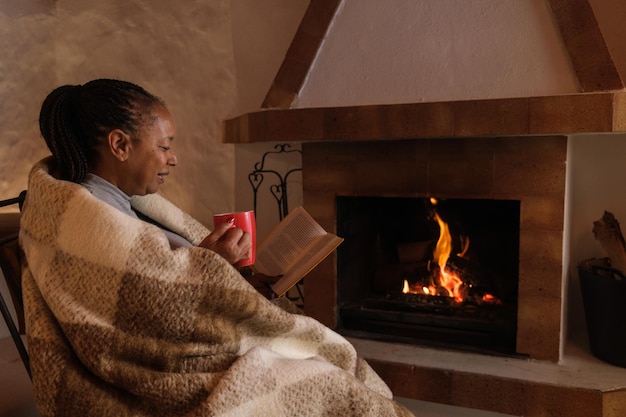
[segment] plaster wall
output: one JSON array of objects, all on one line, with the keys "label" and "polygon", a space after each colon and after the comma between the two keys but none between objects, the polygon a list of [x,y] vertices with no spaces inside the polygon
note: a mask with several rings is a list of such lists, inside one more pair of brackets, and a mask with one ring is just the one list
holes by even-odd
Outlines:
[{"label": "plaster wall", "polygon": [[405,103],[538,96],[579,92],[578,83],[546,0],[434,0],[381,2],[374,0],[344,0],[297,101],[297,107],[306,107]]},{"label": "plaster wall", "polygon": [[27,0],[23,2],[3,2],[0,6],[0,18],[3,34],[0,46],[2,53],[1,117],[4,133],[0,144],[3,153],[1,195],[6,196],[15,194],[27,186],[27,173],[34,162],[49,153],[39,135],[37,121],[41,102],[52,89],[61,84],[79,84],[95,78],[119,78],[137,83],[165,100],[175,119],[177,126],[175,145],[180,164],[162,189],[165,194],[201,220],[208,221],[212,212],[232,209],[234,205],[233,183],[234,147],[221,143],[221,120],[233,111],[237,98],[230,25],[230,2],[223,0],[186,2],[185,7],[163,0],[88,2],[77,0]]}]

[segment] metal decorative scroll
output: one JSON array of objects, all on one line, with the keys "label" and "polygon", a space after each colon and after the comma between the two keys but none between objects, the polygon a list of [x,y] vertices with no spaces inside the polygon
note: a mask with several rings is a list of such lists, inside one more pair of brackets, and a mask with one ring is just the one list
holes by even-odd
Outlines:
[{"label": "metal decorative scroll", "polygon": [[253,189],[253,201],[255,213],[257,208],[257,203],[258,191],[266,176],[275,178],[277,182],[269,186],[270,191],[276,201],[278,208],[279,220],[282,220],[289,212],[287,192],[288,182],[289,176],[295,172],[302,171],[302,168],[295,168],[289,170],[284,174],[274,170],[266,168],[266,159],[269,155],[295,153],[303,154],[300,149],[290,149],[290,144],[278,144],[273,148],[277,150],[265,152],[260,161],[255,164],[254,169],[248,176],[249,181]]},{"label": "metal decorative scroll", "polygon": [[[253,190],[253,208],[256,215],[257,209],[257,201],[259,188],[267,176],[269,181],[273,180],[277,181],[269,185],[269,190],[277,203],[279,220],[281,220],[289,213],[288,196],[287,190],[289,177],[296,172],[302,171],[302,168],[296,168],[290,169],[283,173],[266,167],[266,158],[271,155],[295,153],[303,154],[300,149],[290,149],[290,144],[279,144],[274,147],[275,150],[264,153],[260,161],[256,163],[252,172],[248,174],[248,178]],[[302,280],[293,287],[297,290],[298,297],[286,295],[288,298],[297,305],[302,308],[304,303],[304,296],[302,290],[303,281]]]}]

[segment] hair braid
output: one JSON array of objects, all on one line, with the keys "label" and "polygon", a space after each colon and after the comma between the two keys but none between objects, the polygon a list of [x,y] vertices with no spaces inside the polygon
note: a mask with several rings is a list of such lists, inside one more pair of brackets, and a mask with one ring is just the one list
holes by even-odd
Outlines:
[{"label": "hair braid", "polygon": [[88,170],[88,165],[83,146],[80,142],[74,116],[75,106],[71,97],[79,87],[67,85],[56,89],[45,99],[41,109],[39,121],[42,135],[55,160],[63,178],[78,182],[82,181]]},{"label": "hair braid", "polygon": [[135,137],[141,127],[153,120],[152,108],[156,105],[165,106],[164,102],[141,87],[129,82],[107,79],[97,79],[82,85],[67,85],[56,88],[47,96],[42,105],[39,120],[41,133],[61,172],[62,178],[76,182],[81,182],[89,171],[89,166],[96,161],[98,155],[97,148],[111,130],[120,129]]}]

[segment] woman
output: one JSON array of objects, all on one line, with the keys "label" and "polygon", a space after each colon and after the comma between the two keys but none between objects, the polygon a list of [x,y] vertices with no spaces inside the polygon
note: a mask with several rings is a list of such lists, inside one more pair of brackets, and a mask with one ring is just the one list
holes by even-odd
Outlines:
[{"label": "woman", "polygon": [[231,264],[248,256],[250,237],[238,229],[217,228],[212,233],[156,192],[177,161],[171,145],[175,134],[173,120],[162,101],[132,83],[114,80],[95,80],[84,85],[59,87],[44,100],[40,116],[41,132],[53,155],[35,165],[30,173],[28,193],[23,207],[20,240],[26,257],[23,286],[33,382],[39,408],[43,416],[163,416],[186,415],[209,416],[302,416],[330,415],[353,416],[410,416],[410,412],[391,400],[391,392],[344,338],[312,319],[277,307],[284,299],[267,300],[247,282]]},{"label": "woman", "polygon": [[[140,87],[131,83],[116,80],[100,79],[78,86],[65,85],[56,89],[44,100],[40,114],[40,129],[45,140],[54,157],[55,162],[62,178],[82,184],[95,196],[131,216],[155,223],[131,207],[130,197],[155,193],[178,161],[171,145],[175,134],[174,122],[163,101]],[[250,235],[227,224],[221,224],[198,245],[214,251],[233,264],[242,259],[248,259],[252,244]],[[274,296],[269,285],[277,279],[259,274],[252,275],[246,270],[246,276],[255,287],[268,298]],[[192,246],[190,242],[160,225],[173,247]]]},{"label": "woman", "polygon": [[[92,81],[82,86],[62,86],[50,93],[43,103],[40,115],[40,128],[62,178],[85,185],[96,196],[132,216],[136,216],[129,203],[129,196],[151,194],[156,192],[178,160],[171,146],[175,133],[173,120],[163,101],[137,85],[122,81],[101,79]],[[200,245],[221,254],[233,264],[241,259],[251,248],[251,237],[240,229],[223,225],[206,238]],[[172,245],[178,246],[187,244],[172,234],[168,234]]]}]

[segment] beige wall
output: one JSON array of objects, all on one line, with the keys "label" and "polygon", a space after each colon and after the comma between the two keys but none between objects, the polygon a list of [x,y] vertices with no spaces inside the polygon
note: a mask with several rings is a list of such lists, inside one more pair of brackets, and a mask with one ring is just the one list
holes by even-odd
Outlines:
[{"label": "beige wall", "polygon": [[7,198],[15,196],[22,190],[26,188],[28,172],[33,162],[48,153],[42,141],[38,140],[38,113],[43,94],[55,84],[54,26],[54,11],[49,1],[33,0],[27,0],[18,2],[0,2],[0,125],[2,132],[0,139],[0,198]]},{"label": "beige wall", "polygon": [[230,3],[226,1],[190,1],[182,8],[178,3],[162,0],[87,2],[80,0],[29,0],[25,2],[3,2],[0,11],[3,34],[2,52],[3,84],[0,94],[4,132],[1,143],[3,154],[15,167],[2,166],[3,183],[0,188],[1,195],[13,194],[26,186],[26,173],[33,162],[48,153],[38,133],[37,122],[40,103],[48,92],[57,85],[82,83],[100,77],[118,78],[136,82],[166,100],[177,122],[176,148],[180,163],[162,191],[203,221],[208,220],[210,211],[231,209],[234,205],[233,184],[234,153],[231,146],[221,144],[221,120],[227,112],[232,112],[236,101],[236,89],[230,27]]}]

